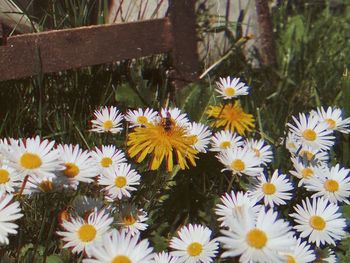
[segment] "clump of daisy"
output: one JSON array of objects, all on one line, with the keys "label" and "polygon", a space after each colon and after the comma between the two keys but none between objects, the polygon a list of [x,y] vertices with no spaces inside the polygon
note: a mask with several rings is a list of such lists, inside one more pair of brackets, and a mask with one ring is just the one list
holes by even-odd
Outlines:
[{"label": "clump of daisy", "polygon": [[252,209],[252,210],[256,215],[260,211],[261,207],[260,205],[257,205],[257,200],[249,196],[248,193],[239,192],[235,193],[234,191],[231,191],[231,193],[225,193],[220,199],[221,202],[216,206],[215,213],[219,216],[218,221],[222,221],[221,226],[228,227],[229,227],[229,225],[228,221],[229,221],[231,217],[235,216],[236,214],[235,210],[239,210],[244,209],[247,207]]},{"label": "clump of daisy", "polygon": [[23,216],[21,213],[20,205],[18,201],[13,201],[13,196],[9,194],[2,194],[0,198],[0,243],[3,244],[9,244],[8,234],[16,234],[17,232],[18,225],[13,222]]},{"label": "clump of daisy", "polygon": [[83,151],[78,144],[74,146],[70,144],[71,145],[58,145],[59,156],[61,161],[64,165],[65,169],[58,175],[60,175],[58,179],[62,181],[61,184],[66,187],[76,189],[80,182],[90,183],[93,182],[94,178],[98,173],[98,171],[88,151]]},{"label": "clump of daisy", "polygon": [[95,110],[94,115],[95,119],[91,121],[92,125],[92,129],[90,131],[101,133],[109,132],[115,134],[121,132],[123,128],[122,127],[122,121],[124,117],[123,116],[116,107],[110,106],[112,107],[103,107],[99,110]]},{"label": "clump of daisy", "polygon": [[243,138],[235,133],[233,133],[227,130],[222,130],[224,131],[219,131],[215,133],[211,139],[211,147],[210,151],[219,152],[229,149],[231,149],[243,146],[244,142],[243,143]]},{"label": "clump of daisy", "polygon": [[318,108],[317,107],[317,111],[313,111],[309,114],[313,115],[318,118],[319,122],[328,124],[328,129],[341,132],[342,133],[348,134],[350,131],[350,118],[343,118],[343,115],[342,110],[336,107],[328,107],[326,110],[322,107]]},{"label": "clump of daisy", "polygon": [[271,163],[273,159],[273,155],[272,150],[270,145],[266,144],[266,143],[263,139],[257,140],[252,139],[248,139],[246,142],[245,147],[249,148],[250,150],[254,151],[255,155],[259,160],[261,164],[266,165],[269,163]]},{"label": "clump of daisy", "polygon": [[205,153],[209,143],[211,135],[211,132],[208,127],[204,125],[199,123],[194,122],[189,124],[188,129],[190,135],[194,136],[193,141],[193,145],[191,146],[199,152]]},{"label": "clump of daisy", "polygon": [[162,114],[157,119],[155,122],[147,124],[143,127],[136,127],[133,131],[129,133],[127,142],[128,150],[127,150],[130,157],[136,157],[136,161],[140,164],[149,154],[151,158],[149,165],[150,170],[157,170],[161,165],[165,161],[167,171],[172,171],[174,165],[174,161],[176,161],[181,169],[185,169],[189,167],[189,163],[194,166],[196,165],[195,161],[198,150],[194,149],[193,146],[196,140],[196,136],[192,135],[188,132],[188,121],[187,116],[183,114],[177,109],[165,111],[166,115]]},{"label": "clump of daisy", "polygon": [[103,189],[108,196],[112,199],[121,199],[124,197],[131,197],[130,192],[138,190],[134,187],[140,184],[140,176],[135,169],[131,169],[131,164],[120,164],[114,168],[110,168],[105,170],[101,175],[98,180],[99,185],[106,186]]},{"label": "clump of daisy", "polygon": [[218,128],[223,128],[232,132],[236,132],[241,135],[245,135],[247,132],[251,132],[255,127],[254,120],[255,122],[253,115],[244,112],[238,100],[236,102],[223,105],[215,106],[210,106],[206,113],[207,113],[208,117],[213,119],[211,126]]},{"label": "clump of daisy", "polygon": [[214,258],[218,251],[218,244],[216,240],[210,240],[211,230],[205,226],[199,225],[194,225],[190,224],[181,228],[178,232],[179,237],[173,237],[170,242],[170,247],[175,250],[171,252],[172,255],[178,257],[178,262],[191,262],[195,263],[200,262],[212,262]]},{"label": "clump of daisy", "polygon": [[289,180],[286,175],[280,174],[276,169],[271,178],[272,179],[267,179],[263,174],[257,178],[258,182],[250,192],[249,190],[249,195],[259,201],[263,198],[265,206],[269,205],[271,208],[275,205],[285,205],[287,200],[291,200],[292,196],[291,191],[294,189],[291,182]]},{"label": "clump of daisy", "polygon": [[237,96],[247,95],[250,88],[244,83],[240,81],[240,78],[234,78],[231,80],[230,76],[225,79],[226,78],[219,78],[219,82],[216,82],[217,86],[216,90],[219,94],[219,96],[224,98],[225,99],[231,99],[239,97]]},{"label": "clump of daisy", "polygon": [[91,246],[95,243],[101,240],[102,236],[110,230],[110,226],[114,220],[103,210],[98,211],[96,208],[94,212],[90,213],[87,219],[82,218],[78,216],[74,217],[70,217],[69,220],[64,220],[61,225],[64,231],[57,231],[57,234],[61,236],[63,241],[65,242],[64,248],[70,248],[73,253],[79,253],[84,252],[90,256],[91,254]]},{"label": "clump of daisy", "polygon": [[101,174],[105,169],[116,166],[122,163],[126,162],[126,160],[125,155],[123,151],[118,149],[113,145],[107,145],[109,146],[102,145],[102,146],[98,148],[96,146],[95,150],[90,152],[90,154]]},{"label": "clump of daisy", "polygon": [[91,259],[85,259],[82,263],[109,263],[113,262],[118,263],[153,263],[153,259],[154,255],[152,253],[153,249],[151,248],[147,239],[141,240],[138,234],[133,236],[124,232],[119,232],[115,229],[105,234],[102,239],[100,243],[95,243],[91,248]]},{"label": "clump of daisy", "polygon": [[263,168],[259,166],[261,161],[256,157],[254,152],[247,148],[233,148],[235,149],[230,149],[219,153],[217,156],[218,160],[226,167],[222,170],[227,170],[231,171],[233,175],[238,175],[242,176],[243,174],[251,176],[259,176],[263,172]]},{"label": "clump of daisy", "polygon": [[296,224],[293,228],[300,233],[300,238],[308,238],[309,243],[314,243],[318,246],[326,244],[335,245],[337,244],[335,242],[343,238],[346,233],[344,230],[346,226],[346,222],[339,211],[339,207],[333,203],[329,203],[329,201],[323,198],[311,198],[313,199],[305,198],[307,199],[302,201],[302,205],[297,205],[294,207],[295,213],[289,215],[294,218]]},{"label": "clump of daisy", "polygon": [[152,109],[148,108],[147,108],[144,110],[140,108],[136,110],[128,110],[125,116],[126,122],[127,120],[130,124],[130,126],[131,128],[136,127],[145,126],[146,124],[154,122],[158,114],[157,112]]},{"label": "clump of daisy", "polygon": [[336,164],[335,166],[330,168],[326,167],[318,170],[317,176],[311,177],[305,184],[306,189],[309,191],[316,192],[312,197],[317,197],[321,196],[333,203],[342,202],[349,204],[350,190],[350,169],[340,168],[340,164]]},{"label": "clump of daisy", "polygon": [[225,251],[221,256],[222,258],[235,257],[240,256],[240,262],[284,262],[282,253],[289,253],[295,244],[295,240],[292,237],[289,224],[283,220],[277,218],[277,212],[275,212],[271,209],[266,212],[262,207],[257,216],[248,208],[235,211],[236,215],[230,219],[230,223],[229,230],[221,230],[222,236],[218,238],[222,244]]},{"label": "clump of daisy", "polygon": [[289,126],[291,132],[295,134],[297,139],[301,142],[302,146],[309,146],[316,150],[329,150],[333,146],[335,137],[333,135],[333,131],[328,129],[328,125],[324,123],[319,122],[318,118],[311,116],[307,116],[303,113],[299,113],[299,119],[292,116],[295,125],[290,123],[286,124]]}]

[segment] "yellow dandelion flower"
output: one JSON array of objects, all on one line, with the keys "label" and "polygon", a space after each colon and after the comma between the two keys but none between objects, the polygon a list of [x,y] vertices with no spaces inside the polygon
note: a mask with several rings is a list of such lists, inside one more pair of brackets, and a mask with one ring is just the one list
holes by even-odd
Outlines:
[{"label": "yellow dandelion flower", "polygon": [[224,105],[214,106],[210,106],[206,113],[207,113],[209,117],[213,117],[215,120],[211,125],[217,128],[224,127],[226,131],[229,130],[232,132],[236,132],[240,134],[240,135],[244,135],[246,131],[250,132],[255,128],[254,119],[253,115],[244,112],[238,100],[234,104],[230,103]]},{"label": "yellow dandelion flower", "polygon": [[188,162],[195,166],[195,162],[197,151],[192,146],[195,142],[195,136],[189,134],[185,127],[178,126],[175,121],[171,120],[169,124],[167,118],[161,118],[160,122],[153,123],[149,123],[144,127],[137,127],[134,131],[129,134],[127,144],[130,157],[136,157],[136,161],[140,163],[144,160],[147,155],[151,154],[152,156],[149,166],[151,170],[155,170],[159,168],[165,157],[167,171],[172,171],[174,163],[174,158],[175,156],[181,169],[185,169],[188,168]]}]

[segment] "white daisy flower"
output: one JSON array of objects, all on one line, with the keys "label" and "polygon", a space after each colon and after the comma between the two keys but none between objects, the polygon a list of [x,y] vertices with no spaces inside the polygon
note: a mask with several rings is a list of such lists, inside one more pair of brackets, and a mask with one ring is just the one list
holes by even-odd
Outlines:
[{"label": "white daisy flower", "polygon": [[324,169],[320,169],[316,176],[312,177],[306,181],[305,186],[308,191],[317,192],[311,197],[317,197],[321,196],[333,203],[344,202],[350,204],[349,200],[350,192],[350,177],[349,175],[350,169],[340,168],[339,164],[334,165],[336,166],[329,168],[324,166]]},{"label": "white daisy flower", "polygon": [[303,145],[309,146],[316,150],[329,150],[333,146],[335,137],[332,135],[333,131],[328,129],[327,124],[319,122],[317,118],[311,116],[307,117],[304,113],[299,113],[299,120],[292,116],[296,126],[295,126],[290,123],[286,124],[289,126],[291,132],[295,133],[296,137],[301,143]]},{"label": "white daisy flower", "polygon": [[317,116],[320,122],[324,122],[328,125],[328,129],[338,131],[347,134],[350,132],[350,118],[343,119],[342,114],[343,116],[342,110],[338,108],[334,107],[328,107],[326,111],[323,107],[319,107],[321,108],[317,108],[317,111],[313,111],[309,114]]},{"label": "white daisy flower", "polygon": [[289,170],[290,174],[296,177],[300,180],[298,184],[299,187],[306,183],[310,178],[315,176],[315,174],[319,174],[321,169],[324,169],[324,166],[314,166],[310,164],[306,164],[296,158],[291,158],[291,160],[293,164],[295,170]]},{"label": "white daisy flower", "polygon": [[338,262],[337,257],[334,252],[334,251],[329,248],[324,248],[326,249],[319,249],[317,250],[317,254],[315,262],[319,262],[336,263]]},{"label": "white daisy flower", "polygon": [[104,234],[110,230],[110,226],[114,220],[103,210],[98,211],[97,209],[92,213],[90,214],[86,220],[80,217],[70,217],[70,220],[63,221],[61,225],[64,231],[57,231],[58,235],[62,236],[63,241],[66,242],[63,248],[70,248],[73,253],[77,253],[85,252],[89,256],[91,256],[91,247],[95,242],[99,242]]},{"label": "white daisy flower", "polygon": [[103,107],[99,110],[95,110],[94,115],[96,119],[92,120],[92,129],[89,131],[92,131],[100,133],[109,132],[114,133],[118,133],[122,131],[122,123],[121,123],[124,117],[123,116],[116,107],[110,106],[112,107]]},{"label": "white daisy flower", "polygon": [[161,113],[161,117],[164,118],[168,118],[178,126],[185,127],[187,127],[189,124],[190,123],[188,117],[186,113],[182,113],[180,109],[175,107],[176,108],[162,108]]},{"label": "white daisy flower", "polygon": [[154,256],[152,253],[152,249],[149,245],[148,239],[146,239],[139,241],[139,235],[132,236],[123,232],[119,232],[114,229],[103,236],[102,242],[97,243],[92,246],[91,251],[91,259],[84,259],[82,263],[109,263],[113,262],[118,263],[151,263]]},{"label": "white daisy flower", "polygon": [[163,252],[155,254],[152,263],[174,263],[178,262],[176,257],[171,256],[169,253],[163,251]]},{"label": "white daisy flower", "polygon": [[288,134],[286,138],[285,139],[285,146],[286,148],[291,154],[295,154],[301,145],[301,144],[296,135],[292,132],[288,132]]},{"label": "white daisy flower", "polygon": [[118,165],[122,163],[126,162],[125,153],[121,150],[117,149],[114,145],[110,145],[106,146],[102,145],[101,149],[96,147],[95,151],[91,151],[90,154],[96,165],[100,171],[101,174],[106,168],[107,168]]},{"label": "white daisy flower", "polygon": [[207,152],[206,150],[208,146],[209,142],[211,138],[211,132],[208,127],[202,124],[193,122],[194,123],[190,123],[188,127],[188,131],[189,135],[193,135],[195,137],[194,142],[195,143],[191,146],[195,149],[200,152],[206,153]]},{"label": "white daisy flower", "polygon": [[285,261],[283,262],[292,263],[306,263],[313,262],[316,258],[315,253],[311,248],[309,244],[305,241],[304,242],[299,238],[300,239],[293,238],[296,240],[296,244],[291,252],[284,254],[285,256]]},{"label": "white daisy flower", "polygon": [[0,168],[0,195],[4,194],[5,193],[13,193],[15,190],[15,188],[19,188],[21,186],[23,179],[23,177],[18,174],[14,169],[5,164],[3,164]]},{"label": "white daisy flower", "polygon": [[312,199],[306,198],[306,202],[304,199],[301,205],[294,206],[295,212],[289,215],[293,217],[297,225],[293,228],[299,232],[301,238],[308,238],[309,243],[316,243],[316,246],[327,244],[336,245],[335,241],[342,239],[346,233],[344,229],[346,226],[346,222],[344,218],[341,218],[342,214],[338,212],[339,208],[335,203],[329,203],[329,201],[323,198],[314,198]]},{"label": "white daisy flower", "polygon": [[109,197],[113,199],[122,199],[124,195],[126,197],[131,197],[130,192],[138,189],[134,187],[140,184],[140,180],[141,176],[137,172],[136,170],[132,169],[130,164],[123,163],[113,168],[106,169],[99,178],[98,181],[99,185],[107,186],[103,189]]},{"label": "white daisy flower", "polygon": [[272,209],[276,205],[285,205],[287,200],[292,200],[292,195],[291,191],[294,189],[291,182],[289,180],[286,175],[280,174],[279,175],[278,170],[275,170],[270,180],[267,180],[263,174],[257,178],[259,182],[254,188],[253,190],[249,191],[249,196],[259,201],[263,198],[265,206],[269,205]]},{"label": "white daisy flower", "polygon": [[175,250],[170,253],[178,258],[177,262],[181,263],[184,262],[188,263],[207,262],[207,263],[212,262],[214,258],[218,252],[218,242],[215,240],[210,240],[210,238],[212,231],[207,227],[200,225],[194,225],[190,224],[181,228],[178,232],[179,237],[173,237],[170,241],[170,247]]},{"label": "white daisy flower", "polygon": [[211,147],[210,151],[221,152],[221,151],[235,148],[243,146],[244,142],[242,137],[235,133],[233,133],[227,130],[223,130],[223,131],[216,132],[212,138],[211,139]]},{"label": "white daisy flower", "polygon": [[62,188],[57,177],[53,178],[49,177],[40,178],[36,177],[30,177],[26,183],[23,192],[24,195],[30,195],[34,193],[47,193],[51,192],[56,191]]},{"label": "white daisy flower", "polygon": [[219,96],[224,98],[225,99],[230,99],[238,97],[238,96],[247,95],[250,88],[244,83],[240,82],[240,78],[234,78],[231,80],[230,76],[225,79],[226,78],[219,78],[220,82],[216,82],[217,86],[216,91],[220,94]]},{"label": "white daisy flower", "polygon": [[262,208],[257,216],[249,209],[243,209],[236,212],[236,216],[232,217],[229,230],[221,230],[221,234],[225,235],[218,238],[223,245],[224,250],[227,250],[220,256],[224,258],[240,256],[240,262],[271,262],[275,263],[280,262],[284,262],[282,253],[289,253],[295,244],[295,241],[292,236],[293,234],[290,230],[289,224],[283,220],[277,218],[277,212],[275,212],[271,209],[266,212],[264,208]]},{"label": "white daisy flower", "polygon": [[147,229],[148,225],[149,224],[143,223],[148,220],[147,213],[141,209],[140,209],[135,212],[127,212],[123,211],[117,223],[117,224],[121,226],[121,231],[123,231],[127,233],[129,233],[133,236],[140,233],[140,231],[143,231]]},{"label": "white daisy flower", "polygon": [[130,127],[138,127],[146,125],[148,123],[154,122],[158,114],[158,112],[153,110],[154,109],[147,108],[144,110],[140,108],[136,110],[128,110],[125,116],[126,121],[127,121],[131,124]]},{"label": "white daisy flower", "polygon": [[11,143],[9,147],[9,151],[3,153],[8,155],[6,157],[9,161],[8,165],[14,169],[23,177],[27,175],[35,177],[55,177],[54,171],[61,170],[63,169],[63,167],[58,159],[58,153],[53,147],[55,143],[54,141],[49,142],[48,140],[41,141],[41,137],[37,136],[35,138],[31,138],[20,140],[19,144],[15,143]]},{"label": "white daisy flower", "polygon": [[0,198],[0,243],[3,244],[9,244],[8,234],[16,234],[17,232],[18,225],[14,223],[14,221],[22,217],[20,206],[19,202],[17,201],[12,202],[13,198],[13,196],[9,194],[3,194]]},{"label": "white daisy flower", "polygon": [[221,196],[221,203],[217,204],[215,211],[216,215],[220,216],[217,220],[222,222],[220,226],[223,227],[228,227],[229,225],[227,222],[229,218],[230,218],[235,215],[234,210],[239,210],[243,208],[243,207],[247,207],[252,208],[253,212],[257,215],[261,208],[261,205],[257,205],[257,200],[248,196],[248,193],[240,192],[235,193],[234,191],[231,191],[231,193],[225,193],[225,194]]},{"label": "white daisy flower", "polygon": [[226,168],[222,170],[231,170],[233,175],[237,174],[241,176],[244,174],[251,176],[259,176],[263,172],[263,168],[259,167],[260,163],[259,159],[255,155],[255,153],[247,148],[235,148],[220,152],[217,156],[218,160],[223,164],[224,164]]},{"label": "white daisy flower", "polygon": [[88,151],[83,151],[78,144],[74,146],[70,144],[71,145],[58,145],[58,150],[60,154],[60,159],[64,164],[65,168],[59,177],[65,187],[70,187],[75,189],[79,184],[79,182],[91,183],[98,172],[90,155]]},{"label": "white daisy flower", "polygon": [[265,143],[266,142],[262,139],[258,140],[248,139],[246,142],[245,147],[249,148],[249,149],[254,151],[255,155],[260,161],[262,164],[266,165],[272,161],[273,159],[273,154],[271,146]]},{"label": "white daisy flower", "polygon": [[309,163],[314,166],[319,165],[324,165],[328,163],[329,159],[329,153],[326,151],[315,150],[308,146],[302,146],[298,148],[298,150],[292,155],[294,158],[298,158],[301,161],[305,163]]}]

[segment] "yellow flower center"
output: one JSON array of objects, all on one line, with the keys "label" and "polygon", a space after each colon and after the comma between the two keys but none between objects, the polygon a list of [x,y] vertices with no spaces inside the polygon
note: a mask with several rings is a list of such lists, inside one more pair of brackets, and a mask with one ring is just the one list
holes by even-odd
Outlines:
[{"label": "yellow flower center", "polygon": [[191,145],[195,145],[198,141],[198,136],[196,135],[192,135],[191,137],[190,135]]},{"label": "yellow flower center", "polygon": [[298,154],[302,157],[306,157],[307,160],[310,161],[313,159],[314,155],[312,152],[305,150],[303,150]]},{"label": "yellow flower center", "polygon": [[118,255],[120,256],[116,256],[112,261],[112,263],[132,263],[132,262],[128,257],[123,255]]},{"label": "yellow flower center", "polygon": [[301,172],[301,173],[303,177],[304,178],[308,178],[314,175],[314,174],[313,170],[307,167],[308,168],[304,168]]},{"label": "yellow flower center", "polygon": [[294,257],[290,255],[287,255],[286,258],[286,263],[296,263],[296,261]]},{"label": "yellow flower center", "polygon": [[257,149],[253,149],[254,153],[255,151],[255,156],[257,157],[261,157],[259,156],[261,155],[259,150]]},{"label": "yellow flower center", "polygon": [[220,144],[220,148],[223,149],[227,149],[231,147],[231,142],[229,141],[224,141]]},{"label": "yellow flower center", "polygon": [[141,124],[147,124],[148,122],[148,121],[147,117],[143,116],[139,116],[138,118],[137,116],[137,122]]},{"label": "yellow flower center", "polygon": [[67,163],[65,164],[66,170],[65,168],[64,173],[67,177],[72,178],[73,178],[79,174],[80,170],[78,166],[76,164],[72,163]]},{"label": "yellow flower center", "polygon": [[194,243],[189,244],[187,248],[187,252],[190,256],[194,257],[200,255],[203,249],[203,248],[202,244],[201,244],[197,242],[192,242]]},{"label": "yellow flower center", "polygon": [[21,155],[20,162],[21,166],[27,169],[35,169],[41,166],[42,165],[42,161],[40,157],[36,154],[31,153],[27,152]]},{"label": "yellow flower center", "polygon": [[256,228],[249,231],[246,236],[246,241],[248,244],[248,245],[257,249],[261,249],[266,245],[268,238],[267,240],[267,236],[264,231]]},{"label": "yellow flower center", "polygon": [[4,184],[8,182],[10,180],[9,173],[8,171],[4,169],[0,169],[0,184]]},{"label": "yellow flower center", "polygon": [[127,180],[126,180],[125,176],[117,176],[115,179],[115,184],[118,188],[122,188],[127,184]]},{"label": "yellow flower center", "polygon": [[93,225],[89,224],[84,224],[79,228],[78,233],[79,239],[84,242],[89,242],[93,240],[96,236],[96,229]]},{"label": "yellow flower center", "polygon": [[318,216],[311,216],[309,220],[309,224],[313,229],[318,230],[322,230],[326,227],[326,223],[324,219],[322,217]]},{"label": "yellow flower center", "polygon": [[48,180],[43,180],[40,184],[39,186],[42,191],[45,192],[49,192],[53,190],[54,186],[53,182]]},{"label": "yellow flower center", "polygon": [[335,121],[332,119],[328,119],[324,120],[326,121],[330,129],[334,129],[336,126],[336,121]]},{"label": "yellow flower center", "polygon": [[226,87],[228,88],[225,88],[224,92],[226,96],[231,97],[233,97],[235,93],[235,89],[231,87]]},{"label": "yellow flower center", "polygon": [[324,183],[324,187],[326,190],[326,191],[330,192],[334,192],[338,191],[339,187],[339,185],[337,181],[333,180],[329,180],[331,179],[327,180]]},{"label": "yellow flower center", "polygon": [[106,168],[112,165],[113,161],[110,157],[103,157],[100,162],[101,166],[105,168]]},{"label": "yellow flower center", "polygon": [[276,192],[276,188],[274,184],[270,183],[264,183],[262,187],[263,192],[267,195],[271,195],[275,193]]},{"label": "yellow flower center", "polygon": [[313,141],[316,140],[317,136],[316,132],[310,129],[305,129],[307,130],[303,131],[302,135],[304,138],[305,139],[309,141]]},{"label": "yellow flower center", "polygon": [[231,168],[236,171],[240,172],[244,170],[245,168],[245,164],[242,160],[238,159],[234,160],[231,164]]},{"label": "yellow flower center", "polygon": [[136,221],[134,217],[130,214],[123,218],[123,223],[128,226],[133,225]]},{"label": "yellow flower center", "polygon": [[102,123],[104,124],[102,125],[105,130],[109,130],[113,127],[113,123],[112,120],[108,120]]}]

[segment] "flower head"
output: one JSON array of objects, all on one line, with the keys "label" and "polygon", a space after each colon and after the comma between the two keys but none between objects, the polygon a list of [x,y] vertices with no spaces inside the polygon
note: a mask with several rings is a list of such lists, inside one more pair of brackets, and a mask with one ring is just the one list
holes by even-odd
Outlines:
[{"label": "flower head", "polygon": [[219,131],[214,134],[212,138],[211,147],[210,151],[220,152],[225,150],[243,146],[243,138],[235,133],[233,133],[227,130],[222,130],[224,131]]},{"label": "flower head", "polygon": [[152,251],[153,249],[149,246],[149,242],[145,239],[140,241],[139,235],[132,236],[123,232],[119,232],[115,229],[104,235],[100,243],[95,243],[91,248],[91,259],[85,259],[83,263],[145,263],[152,263],[153,256]]},{"label": "flower head", "polygon": [[122,131],[122,125],[121,121],[122,121],[124,117],[123,116],[116,107],[110,106],[112,107],[103,107],[99,110],[95,110],[94,114],[95,118],[95,119],[91,121],[92,123],[92,127],[91,131],[97,132],[100,133],[108,132],[113,133],[118,133]]},{"label": "flower head", "polygon": [[188,131],[190,135],[194,136],[193,142],[194,140],[193,148],[200,152],[206,153],[206,150],[208,146],[210,140],[211,134],[211,132],[208,127],[200,123],[198,123],[192,122],[194,123],[190,123],[188,127]]},{"label": "flower head", "polygon": [[178,232],[179,237],[173,237],[170,242],[170,247],[175,250],[171,252],[172,255],[178,257],[178,262],[198,263],[201,262],[212,262],[214,258],[218,251],[218,243],[214,240],[210,240],[211,233],[210,229],[201,225],[194,225],[190,224],[181,228]]},{"label": "flower head", "polygon": [[157,112],[152,109],[148,108],[147,108],[144,110],[140,108],[136,110],[128,110],[127,114],[125,116],[126,121],[127,121],[131,124],[130,127],[132,127],[130,128],[143,126],[154,121],[156,118],[158,114]]},{"label": "flower head", "polygon": [[245,147],[249,148],[249,149],[254,151],[255,155],[260,161],[262,164],[266,165],[272,161],[273,157],[273,155],[272,150],[270,145],[266,144],[264,140],[262,139],[258,140],[248,139],[246,142],[246,143]]},{"label": "flower head", "polygon": [[305,198],[307,199],[302,201],[302,205],[296,205],[294,208],[296,212],[289,215],[293,217],[297,225],[293,227],[296,231],[300,232],[300,238],[308,238],[308,241],[312,243],[316,243],[316,246],[327,244],[336,245],[335,241],[342,239],[346,232],[343,230],[346,226],[346,222],[339,211],[339,207],[333,203],[329,203],[329,201],[323,198],[311,198],[313,199]]},{"label": "flower head", "polygon": [[283,262],[292,263],[306,263],[313,262],[316,258],[315,253],[311,248],[309,244],[306,241],[302,242],[301,238],[297,239],[295,237],[296,243],[296,244],[292,251],[283,255],[285,255],[285,261]]},{"label": "flower head", "polygon": [[142,162],[149,153],[152,157],[149,165],[151,170],[155,170],[159,168],[164,159],[165,159],[167,171],[171,171],[173,170],[175,156],[181,169],[185,169],[188,168],[188,161],[195,167],[195,158],[198,151],[192,147],[195,141],[195,136],[189,134],[186,127],[177,124],[177,121],[166,118],[160,118],[158,122],[148,124],[144,127],[137,127],[133,132],[129,133],[127,145],[130,157],[136,157],[136,162]]},{"label": "flower head", "polygon": [[253,115],[245,113],[240,105],[240,104],[237,100],[234,104],[230,103],[224,105],[216,106],[210,106],[207,112],[208,116],[214,118],[212,126],[218,128],[223,127],[227,130],[230,130],[232,132],[236,132],[241,135],[243,135],[247,132],[251,131],[255,128]]},{"label": "flower head", "polygon": [[328,107],[326,110],[322,107],[318,108],[317,107],[317,111],[312,111],[311,114],[312,115],[316,116],[319,120],[319,121],[327,124],[328,125],[328,129],[341,132],[347,134],[350,132],[350,118],[348,118],[344,119],[342,115],[343,115],[342,110],[338,108],[334,107]]},{"label": "flower head", "polygon": [[270,207],[274,207],[274,205],[285,205],[287,200],[291,200],[293,187],[292,184],[286,176],[278,173],[278,170],[275,170],[270,180],[266,179],[265,175],[262,175],[257,178],[259,182],[249,193],[250,196],[257,199],[257,201],[264,199],[265,206],[269,205]]},{"label": "flower head", "polygon": [[101,173],[106,169],[110,167],[114,167],[122,163],[126,162],[126,160],[125,155],[123,151],[118,149],[113,145],[107,145],[109,146],[102,145],[102,147],[100,148],[95,148],[95,151],[91,151],[90,154],[96,165],[98,170],[100,170],[100,174]]},{"label": "flower head", "polygon": [[235,98],[242,95],[247,95],[248,93],[249,88],[245,83],[241,82],[240,83],[240,78],[234,78],[231,80],[230,76],[225,79],[226,78],[219,78],[220,82],[216,82],[217,86],[216,91],[221,95],[218,95],[222,97],[225,99],[230,99]]},{"label": "flower head", "polygon": [[68,220],[63,221],[61,225],[64,230],[62,231],[58,231],[57,234],[60,235],[65,242],[64,248],[71,248],[73,253],[80,253],[85,251],[89,256],[91,247],[97,241],[101,240],[102,236],[110,230],[110,226],[113,220],[104,210],[98,211],[96,208],[95,211],[90,214],[86,220],[80,217],[73,217]]}]

